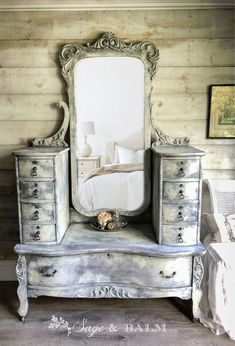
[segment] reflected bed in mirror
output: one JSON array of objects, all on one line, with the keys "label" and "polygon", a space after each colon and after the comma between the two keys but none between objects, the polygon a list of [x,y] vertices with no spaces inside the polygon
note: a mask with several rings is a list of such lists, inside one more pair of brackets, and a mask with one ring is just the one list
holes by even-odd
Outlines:
[{"label": "reflected bed in mirror", "polygon": [[[101,209],[120,209],[130,211],[138,210],[144,203],[144,151],[145,147],[144,128],[144,66],[141,60],[131,57],[95,57],[83,59],[76,63],[74,71],[75,106],[77,118],[77,143],[78,177],[78,198],[82,207],[89,211],[95,211]],[[92,157],[88,156],[90,151],[87,147],[92,150]]]},{"label": "reflected bed in mirror", "polygon": [[156,62],[158,58],[158,49],[150,42],[126,42],[118,40],[112,32],[102,34],[95,42],[82,45],[68,44],[63,47],[60,56],[60,60],[62,67],[62,73],[68,85],[70,121],[71,182],[72,202],[74,208],[79,216],[95,216],[102,210],[118,210],[121,215],[132,216],[139,215],[146,210],[150,202],[150,151],[151,141],[150,112],[151,82],[156,70]]}]

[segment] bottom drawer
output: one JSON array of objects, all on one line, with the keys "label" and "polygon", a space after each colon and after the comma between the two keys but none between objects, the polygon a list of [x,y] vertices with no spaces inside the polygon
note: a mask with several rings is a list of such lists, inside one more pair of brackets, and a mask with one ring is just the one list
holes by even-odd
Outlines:
[{"label": "bottom drawer", "polygon": [[186,226],[182,225],[178,226],[172,225],[163,225],[162,228],[162,240],[161,244],[165,245],[182,246],[196,245],[197,243],[197,224],[193,225],[188,225]]},{"label": "bottom drawer", "polygon": [[130,284],[140,286],[144,285],[157,288],[174,288],[191,286],[192,266],[192,256],[182,257],[170,257],[172,258],[154,257],[116,253],[97,253],[95,254],[87,254],[57,257],[27,256],[28,260],[28,283],[31,285],[57,287],[55,286],[65,287],[73,285],[107,283]]},{"label": "bottom drawer", "polygon": [[55,234],[56,234],[55,230],[55,226],[54,224],[48,225],[44,225],[26,224],[22,224],[22,235],[23,241],[24,243],[43,242],[55,242],[56,238]]}]

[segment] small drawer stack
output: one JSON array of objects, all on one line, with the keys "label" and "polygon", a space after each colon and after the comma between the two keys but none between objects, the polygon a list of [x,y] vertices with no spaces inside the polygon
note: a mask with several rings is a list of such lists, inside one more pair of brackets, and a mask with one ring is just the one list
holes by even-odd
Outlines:
[{"label": "small drawer stack", "polygon": [[154,149],[154,156],[153,161],[155,174],[153,184],[153,227],[159,244],[173,246],[188,246],[199,244],[200,226],[201,176],[201,157],[205,153],[192,147],[183,147],[161,146]]},{"label": "small drawer stack", "polygon": [[19,222],[20,230],[20,239],[21,243],[29,244],[33,243],[59,244],[69,224],[69,210],[68,179],[68,149],[50,148],[29,148],[14,152],[16,159],[17,189],[18,197]]},{"label": "small drawer stack", "polygon": [[79,178],[85,178],[87,174],[91,172],[92,170],[100,167],[100,157],[78,157],[78,174]]}]

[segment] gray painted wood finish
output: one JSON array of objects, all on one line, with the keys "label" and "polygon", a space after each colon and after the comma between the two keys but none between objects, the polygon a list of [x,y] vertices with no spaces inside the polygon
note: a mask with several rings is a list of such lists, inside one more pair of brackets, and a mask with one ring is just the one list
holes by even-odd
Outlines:
[{"label": "gray painted wood finish", "polygon": [[69,206],[68,191],[69,187],[68,176],[68,149],[48,148],[46,150],[42,148],[28,148],[30,149],[20,150],[15,152],[16,160],[17,184],[19,213],[20,235],[21,242],[34,244],[38,242],[43,243],[51,244],[60,242],[69,224]]},{"label": "gray painted wood finish", "polygon": [[164,257],[156,259],[155,257],[143,256],[135,254],[110,253],[100,253],[55,257],[32,256],[27,256],[28,263],[27,268],[28,286],[32,286],[52,288],[59,287],[67,287],[83,285],[92,286],[103,286],[107,284],[130,286],[129,285],[141,288],[145,286],[163,288],[178,288],[191,286],[192,264],[192,256],[172,258]]},{"label": "gray painted wood finish", "polygon": [[152,212],[153,218],[153,227],[159,244],[179,246],[182,245],[195,245],[199,242],[200,224],[201,192],[201,157],[205,154],[201,151],[191,147],[175,147],[168,145],[157,146],[153,143],[153,164],[154,168],[153,187],[153,208]]},{"label": "gray painted wood finish", "polygon": [[[201,273],[195,263],[194,258],[199,258],[205,252],[204,247],[200,244],[192,246],[166,246],[157,244],[150,224],[132,224],[122,231],[113,233],[96,231],[89,224],[79,223],[70,225],[61,243],[48,247],[43,244],[32,245],[28,244],[19,244],[15,246],[15,251],[20,255],[17,266],[18,276],[24,278],[20,281],[20,290],[18,294],[20,301],[19,315],[24,317],[27,312],[28,297],[36,297],[42,295],[62,297],[116,298],[145,298],[176,297],[183,299],[191,299],[194,291],[200,293],[200,277]],[[199,303],[197,299],[194,304],[196,310]],[[197,285],[192,283],[195,281],[194,276],[197,280]]]},{"label": "gray painted wood finish", "polygon": [[[200,286],[203,274],[203,268],[200,256],[205,252],[204,248],[199,242],[199,227],[201,188],[200,156],[204,153],[189,147],[159,146],[153,145],[153,228],[159,244],[157,244],[150,224],[131,224],[120,232],[109,233],[95,230],[87,223],[71,223],[62,241],[58,244],[68,225],[69,221],[68,188],[68,149],[34,148],[16,152],[18,199],[22,244],[15,245],[15,251],[19,256],[17,263],[16,272],[19,285],[17,292],[20,303],[18,313],[24,320],[28,309],[28,297],[36,297],[42,295],[64,297],[117,298],[145,298],[178,297],[182,299],[193,299],[193,315],[195,319],[199,317],[199,304],[202,294]],[[51,242],[51,246],[44,246]],[[43,230],[43,239],[40,238]]]},{"label": "gray painted wood finish", "polygon": [[178,247],[166,246],[157,244],[153,232],[151,224],[140,223],[136,224],[129,224],[123,231],[115,232],[103,232],[97,231],[88,224],[84,223],[75,223],[70,225],[59,245],[44,246],[44,244],[35,243],[33,247],[31,244],[17,244],[14,249],[18,254],[27,255],[37,255],[49,257],[60,256],[68,256],[86,254],[103,253],[120,253],[135,254],[152,257],[171,257],[199,255],[204,251],[204,247],[200,243],[196,246]]},{"label": "gray painted wood finish", "polygon": [[[176,147],[169,145],[160,145],[156,142],[152,145],[153,153],[153,207],[152,212],[153,228],[159,244],[173,246],[182,248],[199,244],[200,234],[201,202],[201,189],[202,185],[201,178],[201,158],[205,153],[189,146],[180,146]],[[198,318],[200,313],[199,304],[202,296],[202,292],[200,287],[204,271],[200,256],[193,256],[192,294],[193,307],[192,309],[194,319]]]}]

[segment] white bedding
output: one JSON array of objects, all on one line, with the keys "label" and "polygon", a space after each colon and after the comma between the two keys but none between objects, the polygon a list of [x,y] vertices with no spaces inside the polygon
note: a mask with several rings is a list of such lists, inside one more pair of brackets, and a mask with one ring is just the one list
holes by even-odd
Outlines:
[{"label": "white bedding", "polygon": [[200,304],[200,309],[201,311],[199,319],[204,326],[209,327],[217,336],[226,332],[231,339],[235,340],[235,325],[234,321],[235,311],[235,243],[211,243],[211,235],[208,235],[203,242],[207,249],[207,253],[202,258],[205,271],[202,283],[202,287],[203,295]]},{"label": "white bedding", "polygon": [[138,209],[142,206],[144,199],[144,170],[125,173],[120,172],[97,176],[96,176],[84,182],[79,182],[78,187],[78,194],[80,203],[86,210],[109,209],[122,209],[130,211]]}]

